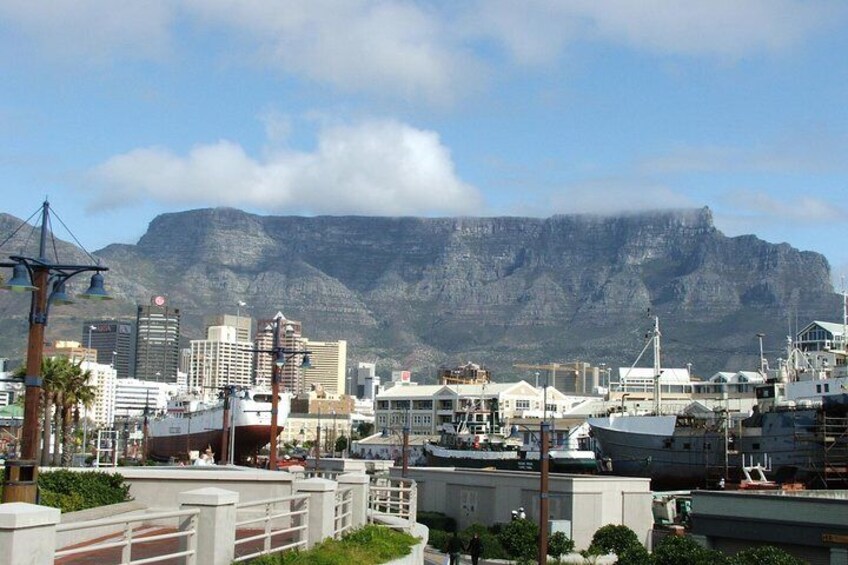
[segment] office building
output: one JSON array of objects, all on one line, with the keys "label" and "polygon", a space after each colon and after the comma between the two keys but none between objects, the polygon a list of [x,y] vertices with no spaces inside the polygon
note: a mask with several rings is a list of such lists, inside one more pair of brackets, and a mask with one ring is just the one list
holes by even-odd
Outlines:
[{"label": "office building", "polygon": [[89,372],[90,376],[87,384],[95,390],[95,398],[93,404],[89,407],[84,407],[80,409],[83,418],[92,421],[98,426],[111,427],[114,423],[117,380],[117,370],[109,364],[105,364],[85,361],[81,365],[82,370]]},{"label": "office building", "polygon": [[356,384],[355,390],[357,398],[370,400],[373,401],[380,390],[380,377],[375,375],[376,365],[372,363],[360,362],[357,367]]},{"label": "office building", "polygon": [[274,331],[275,325],[278,319],[279,333],[279,347],[289,352],[286,363],[280,370],[280,390],[296,393],[303,391],[303,378],[301,366],[302,356],[291,356],[290,352],[306,350],[302,336],[302,324],[298,321],[286,319],[282,313],[278,312],[273,319],[266,319],[257,321],[257,331],[254,341],[255,349],[259,350],[254,358],[255,374],[255,384],[264,387],[271,387],[272,371],[275,359],[273,354],[269,353],[275,346]]},{"label": "office building", "polygon": [[188,388],[201,391],[205,395],[215,395],[223,386],[232,385],[244,387],[252,385],[253,354],[250,342],[238,342],[236,327],[228,326],[212,326],[207,329],[207,339],[190,341],[191,359],[188,376]]},{"label": "office building", "polygon": [[244,315],[240,315],[220,314],[222,315],[206,316],[204,319],[204,324],[207,329],[213,326],[230,326],[236,329],[237,333],[237,338],[239,342],[251,342],[253,320],[250,316]]},{"label": "office building", "polygon": [[135,379],[171,383],[176,383],[179,360],[180,310],[170,307],[164,296],[155,296],[149,305],[139,305],[137,310]]},{"label": "office building", "polygon": [[177,392],[175,384],[133,379],[121,379],[116,381],[114,414],[116,419],[124,420],[134,417],[143,416],[146,408],[149,414],[154,414],[166,409],[168,398]]},{"label": "office building", "polygon": [[134,324],[130,322],[111,320],[89,320],[83,323],[80,342],[90,349],[96,350],[96,363],[115,366],[117,378],[129,378],[134,367],[134,353],[135,345]]},{"label": "office building", "polygon": [[347,346],[346,341],[342,340],[331,342],[316,341],[306,340],[305,347],[312,352],[309,357],[311,364],[311,368],[303,368],[303,382],[304,392],[311,390],[320,386],[325,393],[332,395],[344,395]]}]

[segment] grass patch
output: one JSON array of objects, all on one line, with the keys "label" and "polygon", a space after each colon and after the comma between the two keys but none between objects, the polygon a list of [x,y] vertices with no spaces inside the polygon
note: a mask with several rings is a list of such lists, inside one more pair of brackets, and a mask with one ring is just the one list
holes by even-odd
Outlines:
[{"label": "grass patch", "polygon": [[345,536],[341,540],[329,539],[307,551],[293,551],[260,557],[251,561],[251,565],[377,565],[411,554],[411,548],[420,541],[411,535],[384,527],[373,525],[368,525]]}]

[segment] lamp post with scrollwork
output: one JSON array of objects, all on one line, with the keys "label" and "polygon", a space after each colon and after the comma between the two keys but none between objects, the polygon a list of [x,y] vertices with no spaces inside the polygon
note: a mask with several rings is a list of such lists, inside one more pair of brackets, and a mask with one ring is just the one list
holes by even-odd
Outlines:
[{"label": "lamp post with scrollwork", "polygon": [[[254,349],[253,352],[270,354],[273,358],[272,375],[271,383],[272,387],[269,458],[269,469],[277,470],[277,457],[278,453],[277,437],[279,433],[278,420],[281,370],[288,362],[298,356],[302,356],[301,368],[311,368],[309,356],[313,353],[307,350],[289,349],[281,345],[281,323],[286,320],[279,314],[273,319],[270,329],[273,333],[273,346],[269,349]],[[294,327],[288,324],[282,329],[287,336],[292,336],[294,332]]]},{"label": "lamp post with scrollwork", "polygon": [[[30,311],[26,363],[24,416],[19,465],[19,469],[27,469],[27,474],[31,474],[34,484],[37,471],[35,461],[38,448],[39,414],[39,404],[43,382],[41,371],[44,339],[50,306],[54,304],[67,304],[72,302],[66,291],[66,285],[69,280],[82,273],[93,272],[88,289],[79,297],[89,299],[111,299],[104,287],[103,273],[109,269],[99,264],[83,265],[58,263],[58,256],[55,262],[47,258],[50,218],[50,205],[46,200],[41,206],[41,225],[38,257],[19,255],[9,255],[10,262],[0,263],[0,267],[12,267],[14,276],[1,287],[16,292],[32,292]],[[24,489],[16,500],[9,499],[17,494],[4,493],[4,502],[13,501],[35,503],[37,490],[33,484],[31,488]]]}]

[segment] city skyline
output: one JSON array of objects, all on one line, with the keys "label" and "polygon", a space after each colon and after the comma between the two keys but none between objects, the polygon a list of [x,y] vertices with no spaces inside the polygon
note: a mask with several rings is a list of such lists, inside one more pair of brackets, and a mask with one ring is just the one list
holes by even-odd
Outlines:
[{"label": "city skyline", "polygon": [[830,1],[753,0],[743,3],[530,2],[519,9],[506,2],[432,3],[389,2],[261,3],[234,7],[219,1],[162,3],[6,4],[0,8],[0,64],[7,81],[0,95],[0,161],[7,212],[25,220],[48,195],[57,214],[91,252],[114,242],[135,243],[158,213],[228,205],[259,214],[543,216],[574,213],[614,214],[656,208],[710,206],[718,228],[729,235],[750,234],[826,255],[837,279],[848,270],[848,251],[841,243],[841,221],[848,209],[848,170],[842,158],[848,148],[848,65],[840,54],[848,50],[848,5]]}]

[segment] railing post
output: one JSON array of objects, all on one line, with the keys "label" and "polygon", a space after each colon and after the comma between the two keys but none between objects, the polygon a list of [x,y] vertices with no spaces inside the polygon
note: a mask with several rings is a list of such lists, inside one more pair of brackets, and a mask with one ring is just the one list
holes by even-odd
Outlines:
[{"label": "railing post", "polygon": [[198,509],[196,545],[197,549],[197,557],[196,562],[206,565],[229,565],[233,562],[236,530],[236,506],[239,500],[239,493],[216,488],[203,488],[178,494],[178,499],[181,509]]},{"label": "railing post", "polygon": [[0,563],[7,565],[52,565],[54,561],[56,538],[56,526],[60,520],[60,510],[27,503],[17,502],[0,505]]},{"label": "railing post", "polygon": [[363,526],[367,523],[367,515],[369,491],[369,479],[366,474],[354,473],[339,475],[338,482],[341,487],[350,487],[352,490],[352,510],[351,525],[352,529],[357,529]]},{"label": "railing post", "polygon": [[324,479],[315,478],[295,481],[295,488],[298,493],[309,494],[308,532],[307,547],[311,548],[325,539],[334,536],[335,528],[335,498],[338,485],[335,481]]}]

